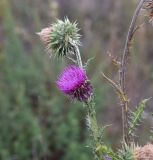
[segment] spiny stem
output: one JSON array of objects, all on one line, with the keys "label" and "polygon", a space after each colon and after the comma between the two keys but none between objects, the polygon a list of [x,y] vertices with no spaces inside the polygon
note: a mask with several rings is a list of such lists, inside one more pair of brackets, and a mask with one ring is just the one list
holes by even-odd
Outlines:
[{"label": "spiny stem", "polygon": [[[87,112],[89,113],[87,113],[90,120],[90,126],[91,130],[95,143],[98,143],[99,130],[96,116],[95,105],[92,101],[93,101],[92,98],[87,102],[85,103],[87,108]],[[83,67],[83,66],[80,53],[78,46],[75,45],[75,52],[78,64],[82,69]]]},{"label": "spiny stem", "polygon": [[81,56],[79,49],[77,45],[73,46],[75,47],[75,52],[78,64],[80,68],[84,68],[83,67]]},{"label": "spiny stem", "polygon": [[[89,128],[90,134],[91,137],[93,142],[92,147],[93,151],[96,156],[97,159],[99,160],[103,160],[101,153],[99,149],[100,147],[101,149],[100,132],[100,128],[99,130],[96,114],[95,107],[95,103],[93,101],[93,97],[90,98],[92,99],[87,100],[89,101],[85,103],[85,104],[87,111],[87,117],[88,121],[87,124]],[[75,52],[77,60],[78,66],[79,64],[79,67],[83,68],[82,60],[81,57],[80,52],[78,46],[75,45]]]},{"label": "spiny stem", "polygon": [[[127,66],[128,57],[130,53],[130,43],[133,37],[133,35],[135,31],[136,22],[141,9],[143,5],[146,0],[141,0],[139,1],[134,14],[131,22],[127,36],[127,37],[124,50],[121,62],[120,71],[119,76],[120,86],[124,94],[126,95],[125,90],[126,89],[125,86],[125,79],[126,75],[125,74]],[[123,128],[123,141],[126,141],[124,142],[129,143],[129,136],[127,130],[128,132],[128,102],[124,101],[126,102],[122,104],[122,112]]]},{"label": "spiny stem", "polygon": [[93,136],[95,143],[96,145],[98,138],[99,134],[98,133],[99,131],[97,130],[99,130],[96,117],[95,107],[93,106],[95,106],[94,103],[88,102],[86,102],[86,106],[88,114],[87,113],[88,117],[86,118],[89,118],[89,126]]},{"label": "spiny stem", "polygon": [[93,152],[94,152],[98,160],[103,160],[101,151],[100,150],[102,145],[101,142],[101,135],[100,130],[98,126],[97,118],[96,117],[95,104],[92,99],[87,102],[85,104],[87,111],[87,123],[90,133],[91,139],[92,137],[92,143],[93,141],[92,146]]}]

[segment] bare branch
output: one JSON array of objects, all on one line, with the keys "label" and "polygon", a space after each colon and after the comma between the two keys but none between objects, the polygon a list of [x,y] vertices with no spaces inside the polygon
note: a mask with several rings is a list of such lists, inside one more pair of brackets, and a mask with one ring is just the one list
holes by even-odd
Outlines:
[{"label": "bare branch", "polygon": [[[133,38],[134,34],[137,30],[136,25],[137,19],[139,15],[140,11],[143,6],[144,2],[148,0],[140,0],[138,3],[137,7],[133,16],[129,29],[127,36],[127,37],[124,50],[122,58],[121,63],[119,74],[119,78],[121,90],[122,90],[124,95],[126,95],[125,86],[125,79],[126,75],[125,74],[127,66],[128,59],[130,52],[130,45],[131,41]],[[122,105],[122,112],[123,128],[123,141],[124,141],[128,144],[130,139],[129,138],[128,131],[127,133],[128,129],[128,101],[124,101],[126,102]]]}]

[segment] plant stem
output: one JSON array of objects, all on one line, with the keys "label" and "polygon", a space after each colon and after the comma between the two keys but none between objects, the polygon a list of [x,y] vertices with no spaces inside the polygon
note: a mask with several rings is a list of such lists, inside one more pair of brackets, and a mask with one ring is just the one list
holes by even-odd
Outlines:
[{"label": "plant stem", "polygon": [[[99,143],[98,141],[100,140],[98,140],[99,134],[99,129],[97,121],[95,107],[95,102],[94,104],[92,97],[88,102],[84,103],[86,104],[87,111],[87,115],[89,120],[88,126],[89,125],[91,133],[93,140],[95,143],[95,145]],[[78,46],[75,46],[75,51],[78,64],[82,69],[83,67],[83,66],[80,53]]]},{"label": "plant stem", "polygon": [[[141,0],[139,1],[133,16],[129,29],[127,36],[124,50],[121,62],[120,71],[119,76],[120,86],[122,90],[126,97],[125,79],[126,75],[127,74],[125,74],[127,66],[128,59],[130,52],[130,43],[133,37],[133,35],[135,31],[136,22],[141,9],[143,5],[146,0]],[[126,102],[123,102],[122,107],[122,113],[123,129],[123,141],[125,141],[128,145],[130,138],[129,140],[128,129],[128,101],[124,101]]]},{"label": "plant stem", "polygon": [[79,49],[77,45],[75,45],[75,52],[78,64],[80,68],[84,68],[83,67],[81,56]]},{"label": "plant stem", "polygon": [[102,146],[101,141],[102,143],[101,136],[100,129],[99,129],[97,121],[95,107],[95,102],[94,104],[93,99],[89,100],[91,101],[85,103],[85,104],[87,111],[87,125],[89,129],[91,138],[92,138],[92,147],[93,151],[96,156],[97,159],[99,160],[103,160],[101,150],[100,150]]},{"label": "plant stem", "polygon": [[[89,129],[90,135],[92,139],[92,143],[93,142],[91,147],[92,147],[93,152],[96,157],[96,159],[101,160],[103,160],[101,151],[99,150],[101,147],[102,146],[101,143],[100,128],[99,130],[96,114],[95,107],[95,103],[93,101],[93,97],[90,98],[92,99],[87,100],[89,101],[85,103],[85,105],[87,112],[87,125]],[[78,62],[79,67],[83,68],[83,66],[80,53],[78,46],[75,45],[75,52],[77,60],[77,64]]]}]

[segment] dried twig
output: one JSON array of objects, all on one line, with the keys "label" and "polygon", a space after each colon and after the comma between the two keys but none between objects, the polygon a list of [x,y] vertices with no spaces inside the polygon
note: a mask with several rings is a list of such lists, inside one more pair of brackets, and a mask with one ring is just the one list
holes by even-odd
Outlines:
[{"label": "dried twig", "polygon": [[[130,52],[130,43],[133,38],[133,36],[136,30],[135,29],[136,24],[138,16],[139,16],[140,11],[143,6],[143,5],[146,0],[140,0],[138,3],[138,4],[132,19],[131,24],[129,28],[129,29],[126,41],[124,50],[121,62],[119,77],[120,85],[122,92],[123,90],[124,95],[126,95],[125,80],[126,75],[125,74],[127,66],[127,63]],[[125,101],[122,105],[122,113],[123,129],[123,140],[127,143],[129,143],[129,136],[127,130],[128,132],[128,101]]]}]

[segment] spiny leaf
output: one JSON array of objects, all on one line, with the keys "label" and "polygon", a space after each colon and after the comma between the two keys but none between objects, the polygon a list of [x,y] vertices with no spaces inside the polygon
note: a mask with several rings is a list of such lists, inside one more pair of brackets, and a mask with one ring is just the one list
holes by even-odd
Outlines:
[{"label": "spiny leaf", "polygon": [[85,64],[84,67],[86,70],[89,65],[91,61],[95,59],[95,57],[91,57],[93,58],[89,58]]},{"label": "spiny leaf", "polygon": [[132,136],[134,135],[134,132],[136,128],[140,123],[142,118],[142,115],[145,109],[146,103],[151,99],[149,98],[150,99],[145,99],[141,101],[136,109],[136,111],[134,112],[132,112],[132,114],[130,118],[132,120],[129,122],[130,128],[129,126],[128,134]]},{"label": "spiny leaf", "polygon": [[133,144],[130,146],[128,146],[125,142],[122,146],[122,150],[121,148],[118,152],[118,160],[134,160],[134,151],[135,145]]}]

